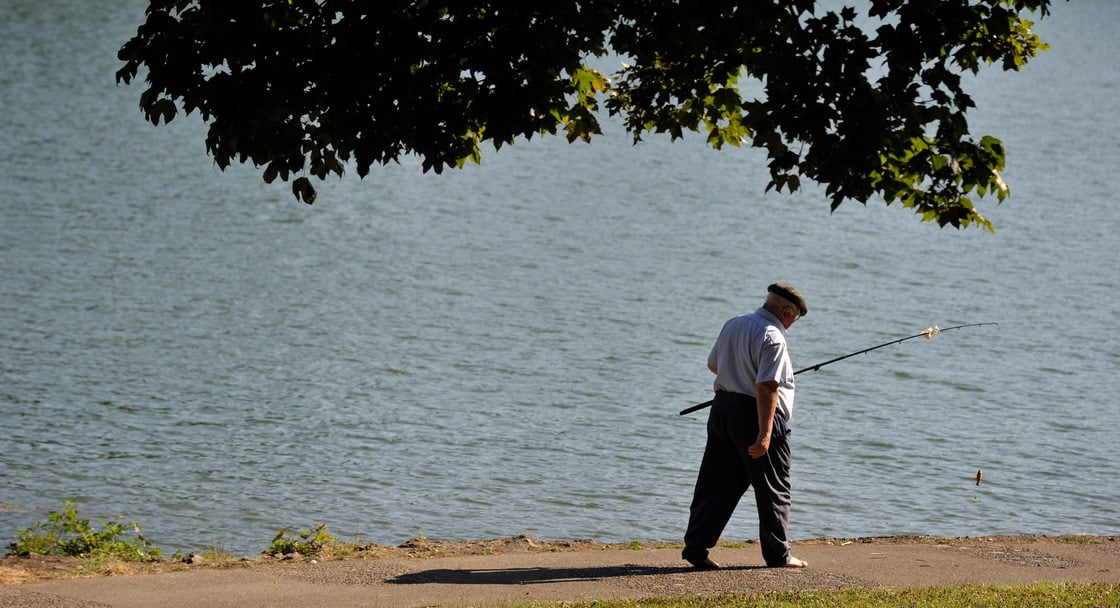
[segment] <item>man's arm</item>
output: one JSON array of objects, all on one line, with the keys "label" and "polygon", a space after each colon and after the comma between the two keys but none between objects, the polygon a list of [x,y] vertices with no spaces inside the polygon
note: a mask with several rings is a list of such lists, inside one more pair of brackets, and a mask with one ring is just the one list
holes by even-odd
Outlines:
[{"label": "man's arm", "polygon": [[778,404],[778,391],[779,385],[777,381],[766,381],[756,384],[756,391],[759,431],[756,443],[748,448],[748,453],[754,458],[761,458],[768,450],[770,442],[773,423]]}]

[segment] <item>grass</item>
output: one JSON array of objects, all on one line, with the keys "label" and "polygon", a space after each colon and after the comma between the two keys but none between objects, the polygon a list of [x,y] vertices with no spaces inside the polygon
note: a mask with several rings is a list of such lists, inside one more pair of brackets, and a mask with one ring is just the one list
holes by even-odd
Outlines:
[{"label": "grass", "polygon": [[211,562],[224,563],[235,562],[239,560],[237,556],[225,549],[221,542],[215,541],[209,545],[202,549],[198,555],[204,559]]},{"label": "grass", "polygon": [[902,606],[916,608],[1092,608],[1120,607],[1120,586],[1100,583],[1088,584],[1065,584],[1043,583],[1018,586],[983,586],[941,587],[895,590],[886,589],[789,592],[734,596],[694,596],[682,598],[635,600],[614,600],[574,603],[570,602],[530,603],[511,605],[520,608],[792,608],[830,608],[850,606],[864,608],[894,608]]},{"label": "grass", "polygon": [[1084,535],[1066,535],[1059,538],[1061,541],[1068,544],[1081,545],[1102,545],[1106,542],[1101,538],[1096,536]]}]

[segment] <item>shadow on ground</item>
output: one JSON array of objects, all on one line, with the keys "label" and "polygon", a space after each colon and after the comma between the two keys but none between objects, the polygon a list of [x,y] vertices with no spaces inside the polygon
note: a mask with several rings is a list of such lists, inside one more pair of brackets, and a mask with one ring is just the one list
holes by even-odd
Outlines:
[{"label": "shadow on ground", "polygon": [[[489,585],[513,585],[593,581],[613,578],[689,574],[702,572],[690,567],[663,567],[632,565],[577,568],[552,568],[546,567],[487,569],[433,569],[403,574],[386,579],[385,583],[405,585],[434,584]],[[759,570],[765,570],[760,566],[722,568],[719,572]]]}]

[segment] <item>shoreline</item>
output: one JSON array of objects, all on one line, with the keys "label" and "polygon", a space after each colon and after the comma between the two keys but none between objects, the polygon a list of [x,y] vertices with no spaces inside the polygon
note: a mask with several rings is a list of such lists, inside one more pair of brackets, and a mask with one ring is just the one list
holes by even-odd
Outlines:
[{"label": "shoreline", "polygon": [[[317,563],[356,560],[427,560],[439,558],[529,554],[618,551],[679,550],[683,547],[682,541],[635,541],[606,543],[591,539],[540,539],[524,534],[519,536],[451,541],[415,537],[395,546],[367,543],[335,542],[314,553],[271,555],[265,549],[255,555],[236,556],[231,554],[212,556],[197,553],[145,562],[127,562],[55,555],[9,556],[0,557],[0,587],[29,582],[70,578],[177,572],[186,570],[244,568],[281,564]],[[1120,543],[1120,536],[1072,533],[1060,535],[1004,535],[949,537],[910,534],[843,538],[824,537],[790,542],[794,549],[818,546],[876,545],[881,546],[916,545],[949,545],[962,546],[993,545],[1018,546],[1042,543],[1083,544],[1089,545]],[[757,549],[757,539],[739,541],[722,539],[712,551]]]},{"label": "shoreline", "polygon": [[[792,544],[795,555],[810,562],[808,569],[765,568],[757,543],[721,543],[712,555],[723,566],[716,570],[695,570],[681,560],[679,543],[598,543],[594,541],[550,541],[524,536],[501,539],[451,542],[415,539],[396,547],[369,547],[359,553],[191,563],[163,564],[163,568],[81,573],[0,584],[0,606],[66,606],[72,608],[147,608],[154,605],[189,605],[202,608],[225,606],[351,608],[374,605],[385,608],[404,608],[587,603],[595,601],[657,599],[686,607],[724,597],[811,593],[819,599],[821,594],[884,590],[956,589],[967,595],[982,587],[1032,588],[1041,585],[1087,588],[1106,605],[1120,605],[1120,536],[1065,535],[1061,536],[938,537],[896,536],[857,539],[820,539]],[[1046,587],[1028,593],[1047,595]]]}]

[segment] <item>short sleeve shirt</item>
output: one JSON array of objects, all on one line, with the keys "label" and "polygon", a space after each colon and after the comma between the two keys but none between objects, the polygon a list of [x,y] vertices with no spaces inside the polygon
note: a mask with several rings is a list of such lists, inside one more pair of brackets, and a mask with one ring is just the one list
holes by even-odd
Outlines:
[{"label": "short sleeve shirt", "polygon": [[794,384],[794,373],[785,338],[785,328],[774,314],[760,307],[756,312],[735,317],[725,323],[708,357],[708,364],[717,370],[714,386],[715,390],[746,394],[757,397],[755,385],[767,381],[776,381],[779,386],[779,398],[778,411],[788,422],[792,416],[795,389]]}]

